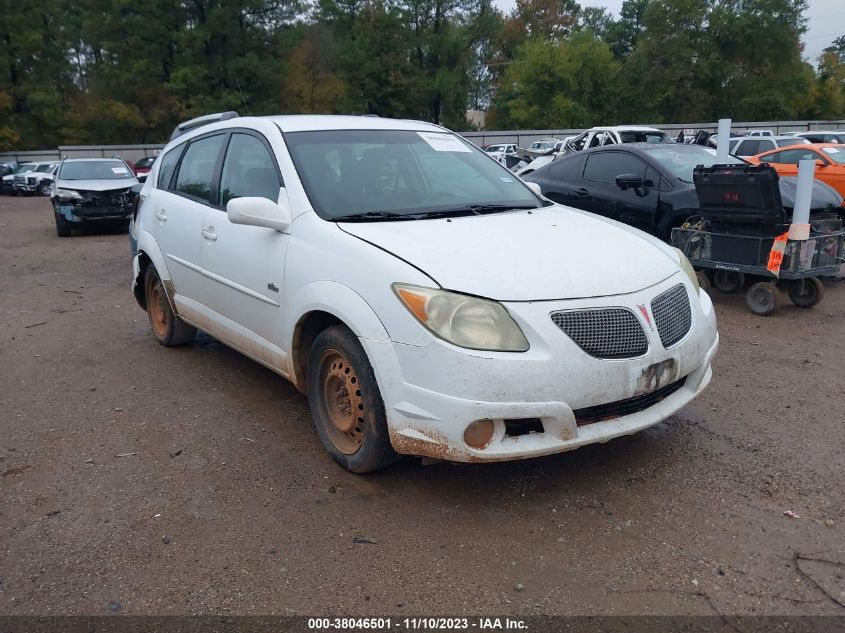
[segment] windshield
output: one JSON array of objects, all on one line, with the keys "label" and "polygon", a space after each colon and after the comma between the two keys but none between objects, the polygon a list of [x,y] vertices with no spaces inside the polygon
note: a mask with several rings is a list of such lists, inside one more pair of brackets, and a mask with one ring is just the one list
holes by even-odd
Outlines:
[{"label": "windshield", "polygon": [[485,152],[492,153],[498,152],[501,151],[505,151],[503,150],[507,147],[504,145],[494,145],[487,148]]},{"label": "windshield", "polygon": [[117,160],[105,161],[101,160],[95,161],[81,161],[67,162],[63,163],[58,177],[63,180],[92,180],[115,179],[127,179],[133,177],[127,166],[121,161]]},{"label": "windshield", "polygon": [[150,167],[153,163],[155,159],[154,157],[146,157],[141,159],[135,163],[136,168],[143,168]]},{"label": "windshield", "polygon": [[825,155],[829,159],[834,162],[838,164],[845,164],[845,148],[833,147],[824,147],[820,149]]},{"label": "windshield", "polygon": [[20,164],[14,169],[13,173],[16,174],[23,173],[28,171],[32,169],[32,164],[26,163],[22,164]]},{"label": "windshield", "polygon": [[38,166],[37,166],[35,170],[34,171],[39,173],[48,172],[52,170],[55,165],[56,164],[43,164]]},{"label": "windshield", "polygon": [[621,131],[619,133],[622,143],[648,143],[652,144],[667,143],[675,142],[666,133],[658,131]]},{"label": "windshield", "polygon": [[321,131],[286,133],[285,137],[298,173],[314,208],[321,217],[330,221],[345,216],[367,214],[373,219],[410,219],[414,216],[502,211],[517,208],[535,208],[541,206],[540,200],[515,176],[470,144],[450,133],[382,130],[358,130],[354,131]]},{"label": "windshield", "polygon": [[[717,151],[709,148],[693,146],[682,146],[685,150],[668,148],[655,150],[648,152],[649,156],[662,167],[665,171],[686,182],[693,182],[693,169],[699,165],[709,167],[717,163]],[[728,156],[727,160],[718,162],[722,164],[740,164],[746,162],[734,156]]]},{"label": "windshield", "polygon": [[531,149],[552,149],[555,145],[555,141],[544,141],[542,142],[536,142],[531,145]]}]

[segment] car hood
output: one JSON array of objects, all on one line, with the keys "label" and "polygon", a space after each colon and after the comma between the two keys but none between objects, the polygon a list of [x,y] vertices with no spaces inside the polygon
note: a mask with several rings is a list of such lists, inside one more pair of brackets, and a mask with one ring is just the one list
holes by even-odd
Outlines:
[{"label": "car hood", "polygon": [[127,189],[138,183],[137,178],[116,179],[86,180],[58,180],[56,184],[57,188],[84,191],[94,191],[98,192],[125,189]]},{"label": "car hood", "polygon": [[658,283],[679,271],[678,259],[672,249],[655,238],[629,226],[572,208],[555,205],[545,208],[488,215],[426,220],[353,223],[339,223],[341,229],[391,253],[423,271],[444,288],[502,301],[526,301],[596,297],[634,292]]},{"label": "car hood", "polygon": [[[835,189],[827,184],[817,179],[814,179],[811,200],[811,210],[817,211],[824,210],[838,209],[842,203],[843,199]],[[779,187],[783,206],[791,211],[794,207],[795,194],[797,186],[797,177],[787,176],[781,176],[779,180]]]}]

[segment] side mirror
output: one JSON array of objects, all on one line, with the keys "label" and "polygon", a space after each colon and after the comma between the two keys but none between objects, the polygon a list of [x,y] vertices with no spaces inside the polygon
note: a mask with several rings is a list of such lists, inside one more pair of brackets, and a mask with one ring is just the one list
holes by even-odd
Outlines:
[{"label": "side mirror", "polygon": [[269,228],[281,232],[287,232],[292,221],[292,213],[283,194],[283,202],[277,203],[262,197],[248,197],[234,198],[227,203],[226,209],[228,218],[231,223]]},{"label": "side mirror", "polygon": [[542,192],[541,188],[539,184],[535,182],[525,182],[526,186],[534,193],[539,196],[542,196]]},{"label": "side mirror", "polygon": [[615,181],[617,186],[624,191],[630,188],[636,189],[643,187],[643,182],[640,176],[633,174],[623,174],[616,177]]}]

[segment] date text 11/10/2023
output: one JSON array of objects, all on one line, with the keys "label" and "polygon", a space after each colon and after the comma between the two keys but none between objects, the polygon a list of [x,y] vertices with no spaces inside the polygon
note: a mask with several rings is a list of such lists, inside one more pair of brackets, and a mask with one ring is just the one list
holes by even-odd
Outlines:
[{"label": "date text 11/10/2023", "polygon": [[337,617],[333,618],[309,618],[307,624],[309,630],[336,630],[359,631],[364,630],[377,631],[400,630],[426,631],[445,630],[475,630],[484,631],[507,630],[527,630],[527,625],[523,620],[505,617],[481,617],[473,618],[455,617],[408,617],[399,619],[382,617]]}]

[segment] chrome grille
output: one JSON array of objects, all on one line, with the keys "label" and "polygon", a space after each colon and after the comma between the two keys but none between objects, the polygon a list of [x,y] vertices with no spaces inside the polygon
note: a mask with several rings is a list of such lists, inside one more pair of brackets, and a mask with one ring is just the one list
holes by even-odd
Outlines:
[{"label": "chrome grille", "polygon": [[687,291],[683,285],[679,284],[662,293],[653,299],[651,303],[651,308],[657,330],[664,348],[668,348],[679,342],[690,330],[692,318],[691,308]]},{"label": "chrome grille", "polygon": [[636,316],[629,310],[622,308],[604,308],[600,309],[578,310],[551,313],[551,320],[584,351],[595,358],[606,359],[618,359],[639,357],[648,351],[648,340]]}]

